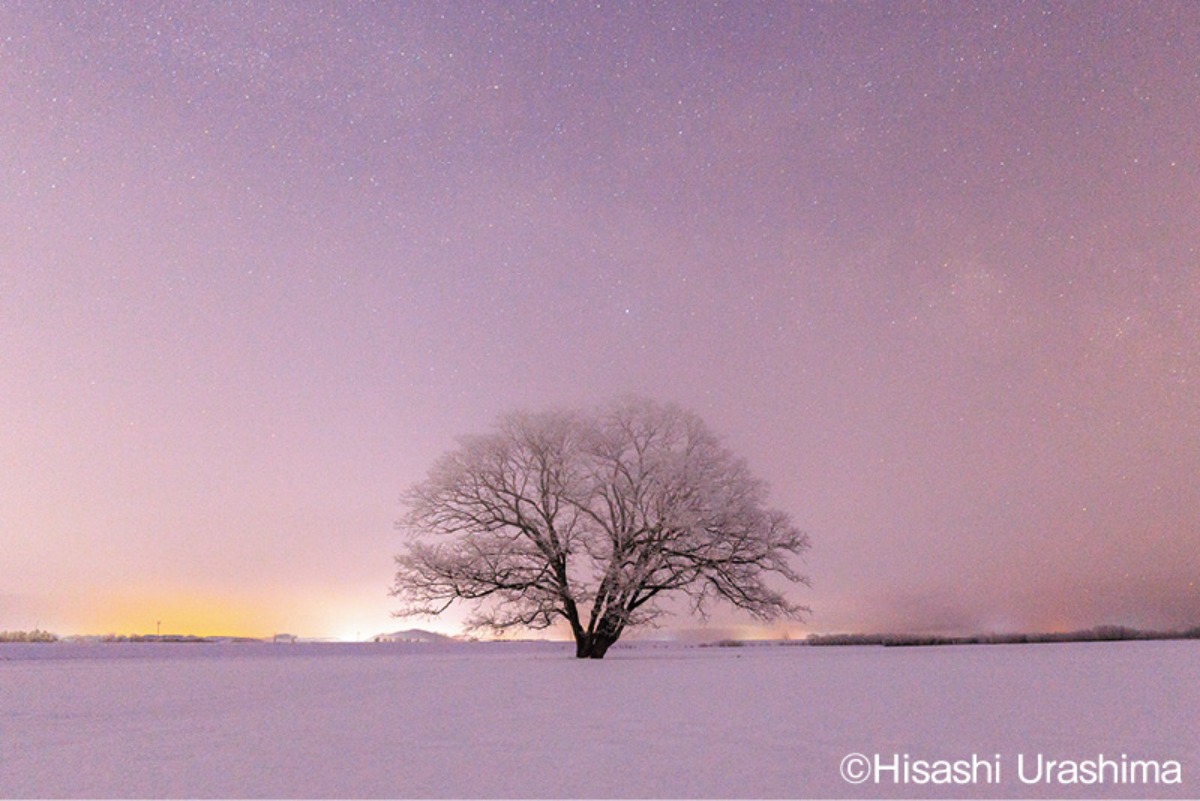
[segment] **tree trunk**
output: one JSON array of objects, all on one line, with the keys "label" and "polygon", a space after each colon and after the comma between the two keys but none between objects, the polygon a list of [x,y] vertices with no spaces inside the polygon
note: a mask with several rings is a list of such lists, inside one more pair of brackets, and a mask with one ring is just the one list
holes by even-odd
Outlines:
[{"label": "tree trunk", "polygon": [[599,659],[603,658],[609,647],[613,644],[614,640],[598,633],[592,634],[585,633],[576,638],[576,658],[584,658]]},{"label": "tree trunk", "polygon": [[601,619],[594,632],[580,631],[575,632],[576,644],[576,658],[584,658],[599,659],[603,658],[609,648],[619,639],[624,627],[617,616],[605,614]]}]

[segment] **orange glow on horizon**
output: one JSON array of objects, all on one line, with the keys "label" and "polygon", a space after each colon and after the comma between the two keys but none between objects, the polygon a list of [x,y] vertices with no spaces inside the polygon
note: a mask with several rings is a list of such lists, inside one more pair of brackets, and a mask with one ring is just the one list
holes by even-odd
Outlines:
[{"label": "orange glow on horizon", "polygon": [[276,625],[280,617],[259,602],[201,593],[167,596],[148,594],[114,596],[96,604],[86,622],[88,634],[144,635],[149,634],[209,636],[268,637],[280,632]]},{"label": "orange glow on horizon", "polygon": [[435,620],[393,619],[388,601],[372,599],[373,592],[356,593],[334,588],[324,595],[300,593],[288,588],[266,588],[259,592],[232,591],[211,587],[192,589],[147,587],[94,596],[89,600],[86,611],[74,616],[73,625],[56,633],[88,635],[177,635],[269,638],[282,633],[304,638],[367,642],[378,635],[415,627],[451,636],[463,634],[460,617],[451,614]]}]

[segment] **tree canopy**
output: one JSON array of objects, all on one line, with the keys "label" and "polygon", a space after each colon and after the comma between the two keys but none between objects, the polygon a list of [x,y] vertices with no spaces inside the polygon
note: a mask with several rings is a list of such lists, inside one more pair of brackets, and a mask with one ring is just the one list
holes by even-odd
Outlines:
[{"label": "tree canopy", "polygon": [[518,627],[540,629],[565,620],[575,638],[577,657],[601,658],[628,627],[646,624],[663,613],[662,600],[685,596],[692,610],[704,616],[713,601],[726,602],[763,621],[807,612],[769,584],[770,576],[807,584],[790,560],[808,549],[809,540],[782,511],[766,507],[767,485],[751,475],[745,463],[725,448],[699,417],[674,405],[629,398],[589,413],[575,411],[519,412],[502,417],[490,433],[462,438],[458,448],[441,457],[423,480],[404,494],[409,513],[400,523],[414,538],[399,557],[392,594],[401,602],[397,615],[437,615],[459,601],[474,602],[469,626],[502,630]]}]

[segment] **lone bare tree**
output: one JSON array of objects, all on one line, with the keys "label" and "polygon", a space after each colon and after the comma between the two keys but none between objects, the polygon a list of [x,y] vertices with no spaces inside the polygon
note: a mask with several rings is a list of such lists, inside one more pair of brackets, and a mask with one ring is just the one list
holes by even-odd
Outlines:
[{"label": "lone bare tree", "polygon": [[713,599],[727,602],[765,620],[807,612],[767,584],[769,574],[808,584],[788,561],[809,548],[808,537],[792,525],[785,513],[765,507],[767,487],[724,447],[697,416],[672,405],[630,398],[589,414],[575,412],[513,413],[501,419],[492,433],[460,439],[460,447],[440,458],[425,479],[405,493],[409,512],[401,524],[416,538],[396,560],[398,569],[391,593],[401,601],[397,616],[440,614],[457,601],[474,601],[470,626],[501,630],[517,627],[544,628],[564,619],[575,637],[577,657],[601,658],[628,627],[645,624],[664,612],[657,602],[671,596],[684,596],[701,616]]}]

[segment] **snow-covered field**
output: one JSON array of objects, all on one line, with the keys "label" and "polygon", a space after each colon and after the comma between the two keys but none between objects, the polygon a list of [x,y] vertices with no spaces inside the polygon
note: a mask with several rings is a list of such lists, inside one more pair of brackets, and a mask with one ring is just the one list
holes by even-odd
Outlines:
[{"label": "snow-covered field", "polygon": [[[1200,641],[908,648],[751,646],[726,649],[643,644],[614,649],[604,661],[575,661],[562,644],[367,644],[343,645],[202,644],[0,645],[0,796],[185,797],[722,797],[905,796],[1200,797]],[[1086,776],[1086,761],[1114,760],[1106,780],[1134,759],[1180,764],[1182,784],[1025,784],[1018,774],[1019,757],[1030,774],[1035,756],[1074,763],[1077,776]],[[975,761],[971,785],[894,784],[886,765],[938,769],[939,761]],[[885,767],[882,783],[849,784],[838,771],[852,752]],[[989,777],[979,761],[999,763],[999,775]]]}]

